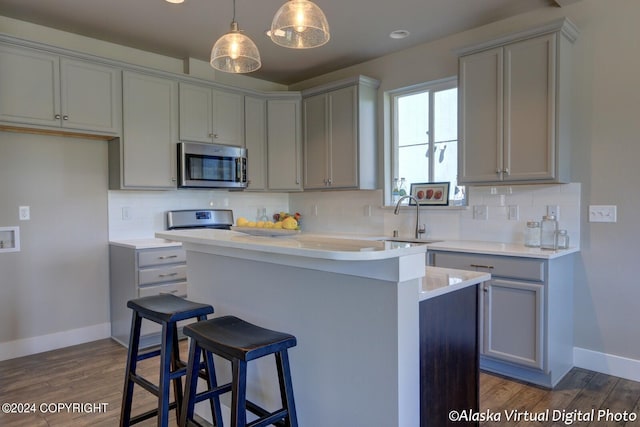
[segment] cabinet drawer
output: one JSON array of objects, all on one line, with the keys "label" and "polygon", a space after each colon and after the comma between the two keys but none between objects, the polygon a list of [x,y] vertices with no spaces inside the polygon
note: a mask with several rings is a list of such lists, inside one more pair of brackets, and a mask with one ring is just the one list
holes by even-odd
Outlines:
[{"label": "cabinet drawer", "polygon": [[181,297],[187,297],[187,285],[186,281],[181,283],[175,283],[163,285],[142,287],[138,290],[139,297],[143,297],[156,295],[163,294],[172,294]]},{"label": "cabinet drawer", "polygon": [[138,252],[138,267],[144,267],[154,265],[158,265],[185,262],[186,260],[186,252],[181,248],[168,248],[170,249],[152,250],[142,251]]},{"label": "cabinet drawer", "polygon": [[173,281],[181,281],[186,280],[187,272],[186,264],[181,264],[179,265],[174,265],[165,267],[151,268],[143,269],[139,270],[138,284],[141,285]]},{"label": "cabinet drawer", "polygon": [[487,272],[495,276],[534,281],[544,281],[544,261],[539,259],[523,258],[462,253],[434,252],[433,254],[434,266],[441,267],[468,270],[474,270]]}]

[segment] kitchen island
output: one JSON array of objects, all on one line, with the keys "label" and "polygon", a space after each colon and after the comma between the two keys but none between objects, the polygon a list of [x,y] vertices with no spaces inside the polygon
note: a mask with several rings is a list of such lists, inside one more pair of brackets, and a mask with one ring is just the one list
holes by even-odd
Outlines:
[{"label": "kitchen island", "polygon": [[[264,237],[224,230],[181,230],[156,233],[157,237],[181,242],[186,250],[190,299],[213,304],[216,315],[234,315],[264,327],[290,333],[298,337],[298,345],[290,351],[291,367],[299,424],[306,427],[325,426],[381,426],[416,427],[420,425],[420,301],[442,292],[433,288],[434,283],[425,279],[425,246],[416,244],[329,238],[300,234],[286,237]],[[247,397],[271,410],[280,407],[274,360],[266,358],[250,363]],[[452,276],[443,270],[434,270],[426,276],[436,277],[438,271],[454,292],[488,279],[488,273],[474,273],[449,281]],[[220,360],[215,360],[220,381],[228,381],[230,372]]]}]

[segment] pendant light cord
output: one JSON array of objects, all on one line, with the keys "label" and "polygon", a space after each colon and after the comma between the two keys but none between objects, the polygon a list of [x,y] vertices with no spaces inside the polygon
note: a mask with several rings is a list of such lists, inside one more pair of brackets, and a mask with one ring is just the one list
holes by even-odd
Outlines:
[{"label": "pendant light cord", "polygon": [[233,15],[232,22],[236,22],[236,4],[235,0],[233,0]]}]

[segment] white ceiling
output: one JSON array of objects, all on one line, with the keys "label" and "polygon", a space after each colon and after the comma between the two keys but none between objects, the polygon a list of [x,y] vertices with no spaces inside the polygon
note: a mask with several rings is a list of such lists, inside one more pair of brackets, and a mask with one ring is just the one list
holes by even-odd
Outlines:
[{"label": "white ceiling", "polygon": [[[262,68],[250,76],[284,84],[290,84],[481,25],[539,8],[554,7],[574,0],[315,0],[327,17],[331,31],[331,40],[325,46],[306,50],[292,50],[275,45],[263,32],[269,28],[274,14],[285,0],[236,0],[236,19],[241,29],[254,40],[261,53]],[[0,14],[5,16],[177,58],[191,57],[208,62],[212,44],[228,30],[232,17],[232,0],[186,0],[181,4],[171,4],[163,0],[0,0]],[[389,32],[399,29],[408,30],[411,36],[402,40],[390,39]]]}]

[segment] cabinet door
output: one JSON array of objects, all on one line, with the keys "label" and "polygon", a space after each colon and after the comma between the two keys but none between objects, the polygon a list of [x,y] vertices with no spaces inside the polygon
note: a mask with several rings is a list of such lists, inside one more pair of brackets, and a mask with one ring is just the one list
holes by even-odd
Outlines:
[{"label": "cabinet door", "polygon": [[116,69],[86,62],[62,58],[60,63],[61,67],[61,101],[62,127],[116,134],[120,132],[121,116],[121,90],[120,71]]},{"label": "cabinet door", "polygon": [[264,190],[266,186],[267,125],[266,120],[267,113],[266,100],[261,98],[245,97],[245,145],[247,149],[248,156],[247,169],[248,183],[247,190]]},{"label": "cabinet door", "polygon": [[329,113],[329,186],[333,188],[358,188],[358,119],[357,90],[356,86],[351,86],[328,93]]},{"label": "cabinet door", "polygon": [[180,83],[179,87],[180,121],[180,140],[186,141],[207,142],[212,142],[213,133],[212,128],[213,107],[212,94],[212,90],[207,87],[184,83]]},{"label": "cabinet door", "polygon": [[543,370],[543,339],[544,285],[496,279],[483,284],[482,302],[484,311],[483,323],[482,350],[483,355]]},{"label": "cabinet door", "polygon": [[212,131],[213,135],[212,140],[215,143],[244,147],[245,143],[244,138],[244,96],[240,94],[214,90],[212,98],[213,100],[213,106]]},{"label": "cabinet door", "polygon": [[551,34],[508,45],[504,48],[505,56],[505,113],[504,158],[504,181],[513,181],[551,179],[555,178],[555,137],[555,52],[556,34]]},{"label": "cabinet door", "polygon": [[503,48],[497,48],[461,57],[459,64],[459,136],[460,140],[459,165],[459,181],[463,183],[498,181],[502,175],[503,111]]},{"label": "cabinet door", "polygon": [[328,184],[328,165],[329,161],[328,152],[329,131],[328,127],[327,102],[327,94],[321,94],[304,99],[304,189],[310,189],[325,188]]},{"label": "cabinet door", "polygon": [[165,189],[176,188],[176,145],[178,137],[178,82],[161,77],[126,71],[123,74],[123,143],[122,154],[124,187]]},{"label": "cabinet door", "polygon": [[269,100],[267,104],[268,154],[268,186],[270,190],[296,191],[301,189],[300,177],[301,157],[300,102],[296,100]]},{"label": "cabinet door", "polygon": [[17,123],[50,126],[59,126],[60,122],[60,84],[59,57],[25,48],[16,48],[8,46],[0,46],[0,120]]}]

